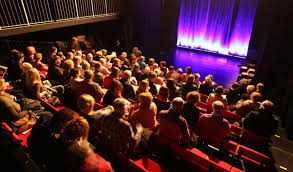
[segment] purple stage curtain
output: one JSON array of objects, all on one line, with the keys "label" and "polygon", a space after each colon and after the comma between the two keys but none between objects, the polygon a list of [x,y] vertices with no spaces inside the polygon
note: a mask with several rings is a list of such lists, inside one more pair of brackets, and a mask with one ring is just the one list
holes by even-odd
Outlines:
[{"label": "purple stage curtain", "polygon": [[245,57],[247,53],[257,5],[257,0],[181,0],[181,6],[177,34],[177,46],[193,49],[200,49],[226,55],[232,55]]}]

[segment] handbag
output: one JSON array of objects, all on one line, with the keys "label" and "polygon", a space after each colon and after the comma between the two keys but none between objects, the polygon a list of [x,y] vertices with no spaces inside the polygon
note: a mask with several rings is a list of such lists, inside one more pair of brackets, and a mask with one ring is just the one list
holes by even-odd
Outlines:
[{"label": "handbag", "polygon": [[28,114],[24,117],[16,121],[12,122],[11,122],[13,126],[13,129],[16,134],[19,134],[30,129],[35,125],[38,118],[35,113],[34,113],[30,111],[29,114]]}]

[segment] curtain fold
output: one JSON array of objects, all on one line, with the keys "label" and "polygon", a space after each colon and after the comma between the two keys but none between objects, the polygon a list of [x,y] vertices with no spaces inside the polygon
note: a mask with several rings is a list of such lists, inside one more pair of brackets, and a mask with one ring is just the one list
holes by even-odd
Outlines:
[{"label": "curtain fold", "polygon": [[227,55],[231,55],[246,56],[255,15],[257,4],[257,0],[182,0],[177,32],[177,46],[195,49],[201,49]]}]

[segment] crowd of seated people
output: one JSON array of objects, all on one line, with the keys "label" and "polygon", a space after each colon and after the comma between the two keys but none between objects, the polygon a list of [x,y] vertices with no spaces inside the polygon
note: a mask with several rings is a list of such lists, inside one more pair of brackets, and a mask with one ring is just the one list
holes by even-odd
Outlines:
[{"label": "crowd of seated people", "polygon": [[[82,50],[74,37],[69,52],[62,52],[53,46],[50,52],[37,52],[34,46],[30,46],[25,49],[25,55],[17,50],[12,50],[9,55],[8,79],[18,89],[23,90],[24,95],[32,99],[46,99],[47,95],[58,97],[60,102],[66,104],[66,99],[73,99],[75,103],[71,108],[77,111],[83,117],[75,118],[71,109],[63,109],[56,114],[52,114],[40,117],[32,130],[28,144],[34,158],[40,166],[46,164],[46,169],[54,171],[58,169],[74,171],[83,170],[87,168],[98,168],[112,170],[110,165],[103,159],[95,154],[90,144],[97,146],[101,143],[105,144],[113,150],[124,153],[135,149],[141,140],[145,128],[185,146],[189,148],[194,133],[190,130],[190,126],[197,127],[211,135],[225,138],[231,135],[230,123],[220,115],[222,110],[231,111],[241,115],[244,119],[237,124],[257,134],[268,136],[274,133],[277,126],[273,117],[274,104],[264,98],[264,84],[260,83],[255,87],[244,79],[233,83],[231,88],[225,89],[214,82],[212,75],[205,76],[203,83],[199,81],[201,76],[197,73],[193,74],[193,69],[187,66],[184,75],[181,68],[176,70],[174,66],[167,67],[165,60],[158,64],[153,57],[146,62],[143,52],[136,47],[129,53],[122,51],[118,41],[115,48],[112,48],[117,51],[110,54],[104,49],[99,51],[91,50]],[[4,79],[0,79],[1,86],[0,99],[1,109],[4,113],[1,117],[1,122],[14,121],[19,120],[31,112],[22,109],[13,96],[5,92],[6,88],[6,83]],[[197,104],[201,99],[201,94],[208,96],[207,102],[209,114],[201,114]],[[94,107],[96,103],[102,104],[105,108],[95,111]],[[64,95],[67,90],[71,90],[70,95]],[[44,145],[48,150],[41,150]],[[70,165],[74,162],[74,167]],[[38,136],[41,140],[36,139]]]}]

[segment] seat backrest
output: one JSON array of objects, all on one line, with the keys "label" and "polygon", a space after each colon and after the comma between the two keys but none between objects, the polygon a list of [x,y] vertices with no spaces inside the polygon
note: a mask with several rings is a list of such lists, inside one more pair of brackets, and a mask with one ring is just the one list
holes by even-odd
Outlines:
[{"label": "seat backrest", "polygon": [[267,156],[254,150],[242,145],[240,145],[238,153],[238,157],[239,155],[242,159],[247,161],[248,162],[258,165],[266,166],[269,162],[270,161],[270,157]]},{"label": "seat backrest", "polygon": [[243,141],[247,143],[253,144],[264,145],[268,143],[270,139],[267,137],[257,135],[252,132],[248,130],[243,129],[245,130],[244,138]]},{"label": "seat backrest", "polygon": [[201,98],[201,102],[206,102],[206,101],[208,97],[207,95],[200,93]]},{"label": "seat backrest", "polygon": [[231,125],[231,131],[232,133],[231,134],[235,137],[239,139],[243,137],[242,136],[245,131],[245,130],[240,127],[236,126],[232,124]]},{"label": "seat backrest", "polygon": [[98,110],[103,108],[105,107],[101,104],[97,102],[95,102],[94,107],[95,110]]},{"label": "seat backrest", "polygon": [[54,113],[58,111],[58,109],[57,109],[52,105],[43,99],[41,97],[40,100],[43,106],[51,112]]}]

